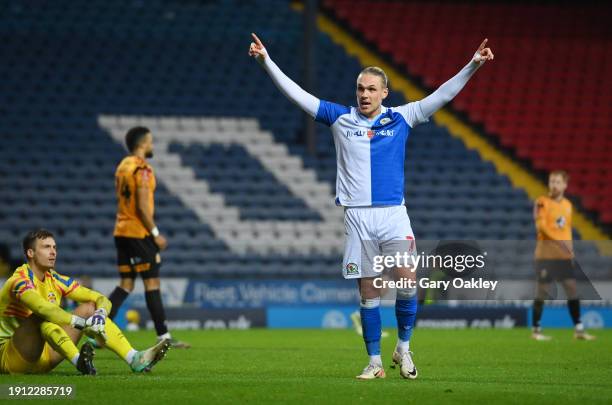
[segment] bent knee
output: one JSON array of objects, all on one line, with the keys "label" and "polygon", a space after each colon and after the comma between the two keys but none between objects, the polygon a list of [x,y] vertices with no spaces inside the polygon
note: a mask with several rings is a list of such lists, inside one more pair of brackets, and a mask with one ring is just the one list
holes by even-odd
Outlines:
[{"label": "bent knee", "polygon": [[87,318],[91,316],[92,316],[96,309],[95,303],[91,302],[84,302],[86,303],[81,303],[73,312],[74,314],[83,318]]}]

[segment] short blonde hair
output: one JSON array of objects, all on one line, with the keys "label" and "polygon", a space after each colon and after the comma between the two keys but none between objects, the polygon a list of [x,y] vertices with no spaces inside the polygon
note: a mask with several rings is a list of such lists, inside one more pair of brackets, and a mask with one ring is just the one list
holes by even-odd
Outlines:
[{"label": "short blonde hair", "polygon": [[388,88],[389,82],[388,78],[386,74],[382,68],[375,66],[370,66],[365,68],[360,72],[359,76],[363,75],[364,74],[369,74],[373,75],[378,76],[382,79],[383,88]]},{"label": "short blonde hair", "polygon": [[553,176],[561,176],[565,183],[568,183],[570,178],[568,174],[565,170],[554,170],[549,174],[549,178]]}]

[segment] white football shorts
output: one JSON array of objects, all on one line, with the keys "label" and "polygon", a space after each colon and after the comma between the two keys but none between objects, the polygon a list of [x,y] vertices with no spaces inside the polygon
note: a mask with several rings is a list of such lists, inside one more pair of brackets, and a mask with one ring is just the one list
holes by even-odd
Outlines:
[{"label": "white football shorts", "polygon": [[345,279],[376,277],[381,275],[382,257],[399,255],[403,259],[407,256],[412,256],[416,254],[416,245],[408,214],[404,205],[399,206],[375,207],[346,207],[344,216],[346,239],[343,262],[343,275]]}]

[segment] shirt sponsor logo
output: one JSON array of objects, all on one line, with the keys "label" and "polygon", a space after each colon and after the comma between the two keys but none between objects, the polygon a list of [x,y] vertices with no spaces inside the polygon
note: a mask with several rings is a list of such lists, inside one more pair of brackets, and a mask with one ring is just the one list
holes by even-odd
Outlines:
[{"label": "shirt sponsor logo", "polygon": [[346,139],[353,137],[361,137],[366,136],[370,139],[378,135],[378,136],[393,137],[395,134],[395,130],[391,129],[388,129],[376,131],[369,129],[371,130],[354,130],[356,131],[347,130],[344,135]]},{"label": "shirt sponsor logo", "polygon": [[376,132],[376,135],[384,136],[389,137],[393,137],[395,133],[395,130],[388,129],[386,130],[381,130]]},{"label": "shirt sponsor logo", "polygon": [[366,136],[366,135],[369,131],[362,130],[350,131],[352,130],[347,130],[345,134],[346,139],[347,138],[356,137],[361,137]]}]

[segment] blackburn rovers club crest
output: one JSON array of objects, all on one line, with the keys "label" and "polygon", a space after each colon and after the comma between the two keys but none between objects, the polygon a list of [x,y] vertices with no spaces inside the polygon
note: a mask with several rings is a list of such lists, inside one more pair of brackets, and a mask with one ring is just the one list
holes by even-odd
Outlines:
[{"label": "blackburn rovers club crest", "polygon": [[53,292],[49,292],[47,298],[50,303],[57,303],[56,296]]},{"label": "blackburn rovers club crest", "polygon": [[357,275],[359,274],[358,265],[354,263],[348,263],[345,268],[346,270],[346,274],[349,275]]}]

